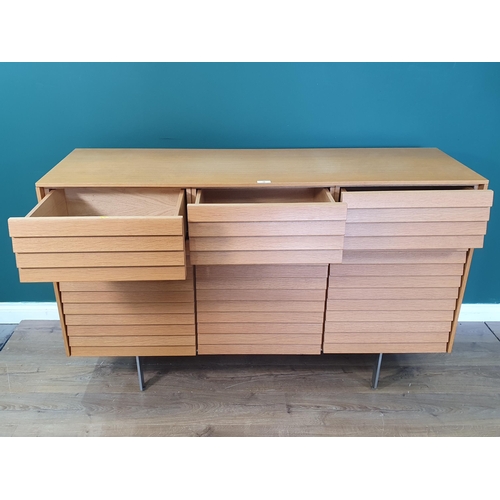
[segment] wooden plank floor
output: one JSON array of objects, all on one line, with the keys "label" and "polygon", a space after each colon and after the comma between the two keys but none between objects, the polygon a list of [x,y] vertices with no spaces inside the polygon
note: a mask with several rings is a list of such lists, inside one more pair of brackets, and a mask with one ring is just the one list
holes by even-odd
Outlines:
[{"label": "wooden plank floor", "polygon": [[65,356],[59,323],[52,321],[22,321],[0,353],[0,436],[500,436],[500,340],[500,324],[462,323],[459,327],[453,354],[389,355],[384,357],[378,391],[369,388],[375,355],[271,356],[219,356],[188,358],[144,358],[144,368],[147,387],[145,392],[139,392],[134,358],[69,358]]}]

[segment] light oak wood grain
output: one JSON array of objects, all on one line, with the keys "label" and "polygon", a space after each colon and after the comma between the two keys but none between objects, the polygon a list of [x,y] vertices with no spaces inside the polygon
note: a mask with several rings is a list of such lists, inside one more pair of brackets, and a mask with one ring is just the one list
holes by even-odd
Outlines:
[{"label": "light oak wood grain", "polygon": [[67,325],[67,332],[69,337],[76,336],[80,337],[87,336],[93,337],[98,336],[106,337],[113,336],[147,336],[158,335],[162,336],[169,335],[178,336],[185,335],[194,337],[195,333],[195,324],[190,324],[154,325],[100,325]]},{"label": "light oak wood grain", "polygon": [[340,235],[344,235],[345,231],[345,221],[307,221],[303,222],[299,221],[288,222],[284,221],[276,222],[240,222],[236,223],[228,222],[222,222],[218,223],[214,222],[202,223],[191,222],[189,225],[189,232],[191,237],[216,237],[269,236],[309,236]]},{"label": "light oak wood grain", "polygon": [[232,251],[198,252],[191,254],[191,261],[193,265],[228,265],[279,264],[316,264],[337,263],[342,262],[342,250],[305,250],[301,251],[286,250],[282,251]]},{"label": "light oak wood grain", "polygon": [[152,293],[161,292],[168,292],[189,291],[193,289],[192,270],[188,268],[186,280],[170,281],[156,281],[116,282],[111,281],[105,282],[60,282],[60,288],[62,292],[133,292],[148,292]]},{"label": "light oak wood grain", "polygon": [[381,222],[375,223],[366,223],[346,224],[345,231],[345,236],[350,237],[358,237],[375,236],[379,237],[386,236],[439,236],[482,235],[486,234],[487,222],[415,222],[385,223]]},{"label": "light oak wood grain", "polygon": [[427,288],[452,288],[460,286],[461,276],[404,276],[400,277],[396,276],[380,277],[382,276],[332,276],[330,279],[330,286],[342,288],[382,288],[386,287],[393,288],[412,288],[416,287]]},{"label": "light oak wood grain", "polygon": [[357,310],[352,312],[346,311],[340,311],[326,310],[326,322],[344,321],[348,318],[355,318],[356,322],[361,322],[366,321],[370,322],[393,321],[407,321],[420,322],[424,319],[431,322],[435,322],[453,321],[453,310],[429,310],[425,311],[403,310],[380,310],[376,311],[368,310]]},{"label": "light oak wood grain", "polygon": [[391,343],[369,343],[359,344],[355,343],[335,344],[325,344],[323,350],[324,353],[402,353],[442,353],[446,352],[446,343],[441,342],[425,343],[426,342],[416,343]]},{"label": "light oak wood grain", "polygon": [[193,314],[170,314],[153,313],[149,314],[98,314],[90,315],[66,314],[65,319],[66,325],[84,325],[93,326],[116,325],[145,325],[194,324],[195,320]]},{"label": "light oak wood grain", "polygon": [[107,357],[112,356],[196,356],[196,348],[193,346],[170,346],[166,347],[160,346],[147,347],[133,346],[134,347],[126,346],[125,347],[119,346],[112,347],[106,346],[99,346],[81,347],[77,346],[71,348],[73,356],[87,356],[92,357],[103,356]]},{"label": "light oak wood grain", "polygon": [[246,301],[242,300],[224,301],[205,301],[197,300],[197,312],[243,312],[247,311],[256,312],[305,312],[309,311],[313,312],[323,312],[325,305],[324,301],[284,301],[280,300],[270,301]]},{"label": "light oak wood grain", "polygon": [[449,332],[377,332],[353,332],[349,333],[341,332],[325,332],[324,341],[325,344],[353,344],[358,343],[362,344],[379,343],[408,343],[412,344],[423,343],[433,343],[437,342],[444,343],[448,342],[449,338]]},{"label": "light oak wood grain", "polygon": [[252,345],[256,346],[275,345],[313,345],[317,347],[321,344],[321,335],[317,334],[314,335],[308,334],[224,334],[201,334],[198,339],[198,346],[211,345]]},{"label": "light oak wood grain", "polygon": [[[411,310],[420,311],[436,310],[453,311],[456,305],[456,300],[453,299],[449,300],[418,300],[414,299],[410,300],[397,299],[385,300],[380,299],[368,300],[339,300],[329,299],[327,302],[327,309],[333,311],[375,311],[384,310],[388,311],[395,310],[407,311]],[[356,313],[352,312],[354,316]]]},{"label": "light oak wood grain", "polygon": [[431,264],[438,263],[442,264],[455,263],[465,263],[466,257],[466,251],[442,250],[401,251],[396,250],[358,250],[354,251],[344,251],[342,263],[347,264]]},{"label": "light oak wood grain", "polygon": [[138,292],[130,291],[102,292],[62,292],[62,301],[66,304],[78,303],[93,304],[119,303],[134,304],[138,304],[154,302],[167,304],[180,303],[194,303],[194,290],[190,291],[177,291],[173,292],[155,291]]},{"label": "light oak wood grain", "polygon": [[287,278],[291,277],[296,278],[326,278],[328,273],[328,265],[254,265],[250,266],[246,265],[233,265],[231,266],[197,266],[196,272],[198,280],[215,280],[233,278],[243,279],[260,277],[267,278]]},{"label": "light oak wood grain", "polygon": [[332,281],[331,287],[328,290],[327,295],[329,300],[347,300],[351,299],[360,300],[388,300],[386,299],[406,300],[410,299],[415,300],[433,300],[454,299],[458,298],[459,287],[449,288],[354,288],[335,288]]},{"label": "light oak wood grain", "polygon": [[473,185],[487,183],[486,179],[444,153],[434,148],[359,148],[283,149],[137,149],[76,149],[36,183],[38,187],[62,187],[75,186],[86,187],[109,186],[113,187],[160,186],[181,188],[192,187],[261,187],[257,180],[270,180],[273,186],[310,186],[391,185]]},{"label": "light oak wood grain", "polygon": [[260,312],[256,313],[248,312],[212,312],[198,311],[197,316],[198,324],[205,323],[259,323],[318,323],[322,324],[324,315],[323,311],[319,312]]},{"label": "light oak wood grain", "polygon": [[349,209],[346,218],[347,223],[366,223],[393,222],[397,223],[416,222],[449,222],[462,221],[466,222],[473,221],[489,221],[490,209],[486,207],[472,208],[464,207],[466,208],[416,208],[372,209]]},{"label": "light oak wood grain", "polygon": [[297,301],[316,302],[325,300],[325,289],[303,290],[288,290],[284,289],[266,290],[260,289],[238,290],[237,295],[234,290],[218,290],[210,289],[206,290],[200,289],[197,292],[197,298],[201,301],[223,301],[244,300],[249,301],[253,300],[258,301],[266,300],[271,301],[286,301],[284,300]]},{"label": "light oak wood grain", "polygon": [[326,279],[316,278],[265,278],[245,279],[230,278],[223,280],[197,279],[196,286],[197,290],[239,290],[260,289],[267,290],[271,289],[298,290],[317,289],[322,290],[326,290]]},{"label": "light oak wood grain", "polygon": [[105,303],[101,304],[91,303],[63,303],[63,310],[65,314],[137,314],[158,313],[162,314],[181,313],[189,313],[194,314],[194,301],[192,302],[156,303]]},{"label": "light oak wood grain", "polygon": [[319,346],[311,345],[198,345],[198,354],[202,355],[225,354],[225,355],[232,354],[308,354],[320,354],[321,352]]},{"label": "light oak wood grain", "polygon": [[342,321],[331,321],[327,320],[325,324],[325,333],[380,333],[422,333],[426,332],[441,333],[449,335],[451,327],[451,321],[430,321],[427,319],[417,322],[410,322],[404,321],[400,322],[370,321],[358,321],[357,318],[353,318],[349,321],[345,317]]},{"label": "light oak wood grain", "polygon": [[203,322],[198,324],[198,333],[201,334],[317,334],[321,334],[323,330],[323,324],[318,322],[314,323],[209,323]]},{"label": "light oak wood grain", "polygon": [[415,191],[409,190],[359,191],[346,189],[341,192],[341,200],[348,204],[349,209],[354,208],[430,208],[491,207],[493,202],[493,192],[489,190],[460,189],[456,190],[426,190],[424,189]]},{"label": "light oak wood grain", "polygon": [[344,237],[344,250],[382,250],[417,249],[448,249],[471,248],[483,248],[484,236],[425,236],[420,237],[416,236],[406,236],[402,237]]},{"label": "light oak wood grain", "polygon": [[423,276],[452,275],[450,276],[462,275],[464,267],[463,264],[388,264],[366,265],[356,265],[343,264],[339,265],[330,265],[330,275],[333,276]]},{"label": "light oak wood grain", "polygon": [[184,266],[171,266],[167,267],[119,267],[107,268],[103,267],[85,268],[49,268],[19,269],[20,282],[44,282],[89,281],[93,282],[97,280],[108,281],[176,280],[180,280],[185,279],[186,271]]},{"label": "light oak wood grain", "polygon": [[158,335],[154,336],[143,336],[96,336],[92,337],[88,336],[81,337],[75,336],[70,336],[69,341],[71,347],[141,347],[155,347],[178,346],[195,346],[195,336],[176,336],[172,335],[162,336]]}]

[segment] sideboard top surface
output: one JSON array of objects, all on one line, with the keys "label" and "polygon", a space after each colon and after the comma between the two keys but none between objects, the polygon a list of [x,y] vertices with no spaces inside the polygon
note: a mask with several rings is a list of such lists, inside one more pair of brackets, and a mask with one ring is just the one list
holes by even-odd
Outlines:
[{"label": "sideboard top surface", "polygon": [[446,185],[488,184],[485,178],[436,148],[325,148],[321,149],[75,149],[36,183],[38,187],[52,188],[63,187],[162,187],[185,188],[284,186],[319,187],[323,186]]}]

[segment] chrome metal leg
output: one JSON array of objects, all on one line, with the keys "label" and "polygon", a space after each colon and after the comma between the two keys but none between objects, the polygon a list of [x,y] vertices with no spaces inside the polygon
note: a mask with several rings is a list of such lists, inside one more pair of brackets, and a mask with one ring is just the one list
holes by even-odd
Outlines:
[{"label": "chrome metal leg", "polygon": [[138,375],[140,391],[143,391],[144,389],[144,379],[141,364],[140,357],[138,356],[136,356],[136,362]]},{"label": "chrome metal leg", "polygon": [[377,389],[378,385],[381,366],[382,361],[383,353],[380,353],[378,359],[378,360],[374,368],[372,378],[372,387],[373,389]]}]

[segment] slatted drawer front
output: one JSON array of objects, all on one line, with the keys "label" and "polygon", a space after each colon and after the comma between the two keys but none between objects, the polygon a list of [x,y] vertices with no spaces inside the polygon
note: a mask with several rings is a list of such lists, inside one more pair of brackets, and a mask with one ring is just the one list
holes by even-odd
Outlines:
[{"label": "slatted drawer front", "polygon": [[406,257],[399,251],[381,251],[375,252],[345,251],[346,264],[331,264],[330,269],[323,351],[327,353],[396,352],[446,352],[465,261],[465,251],[443,251],[424,250],[417,252],[408,252]]},{"label": "slatted drawer front", "polygon": [[198,354],[319,354],[321,350],[328,265],[262,265],[236,266],[196,266],[198,338]]},{"label": "slatted drawer front", "polygon": [[188,205],[188,216],[192,264],[199,265],[278,264],[326,264],[330,262],[341,262],[345,228],[346,208],[345,204],[335,202],[327,189],[258,189],[210,190],[200,190],[197,195],[196,202]]},{"label": "slatted drawer front", "polygon": [[348,208],[344,250],[459,249],[478,248],[482,246],[494,194],[489,190],[460,189],[452,190],[415,190],[359,191],[346,189],[341,192],[341,200],[347,204]]},{"label": "slatted drawer front", "polygon": [[21,281],[28,282],[91,281],[180,280],[186,277],[186,267],[184,227],[184,192],[179,190],[157,189],[85,189],[52,190],[26,218],[9,218],[9,228]]},{"label": "slatted drawer front", "polygon": [[193,271],[188,267],[188,279],[180,281],[124,282],[68,282],[60,283],[62,305],[71,354],[83,356],[196,355],[194,300]]}]

